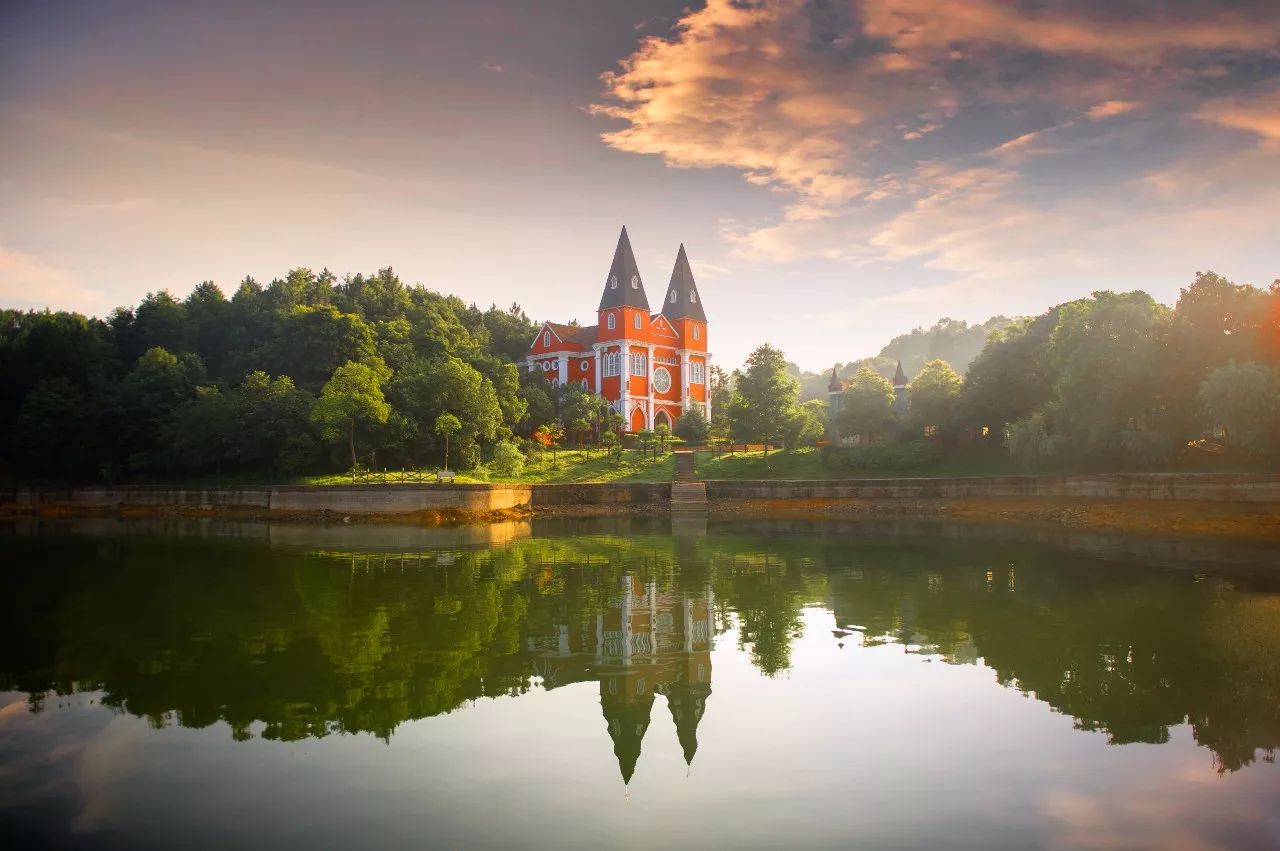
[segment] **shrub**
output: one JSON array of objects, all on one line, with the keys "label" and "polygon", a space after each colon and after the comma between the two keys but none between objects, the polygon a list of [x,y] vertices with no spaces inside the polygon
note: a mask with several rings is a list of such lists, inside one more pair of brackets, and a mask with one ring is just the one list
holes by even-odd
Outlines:
[{"label": "shrub", "polygon": [[501,476],[517,476],[522,472],[525,464],[525,457],[518,447],[508,442],[500,442],[494,447],[491,465],[494,472]]},{"label": "shrub", "polygon": [[460,469],[465,470],[474,470],[480,465],[481,455],[479,444],[471,443],[461,448],[459,455],[460,456],[459,465]]}]

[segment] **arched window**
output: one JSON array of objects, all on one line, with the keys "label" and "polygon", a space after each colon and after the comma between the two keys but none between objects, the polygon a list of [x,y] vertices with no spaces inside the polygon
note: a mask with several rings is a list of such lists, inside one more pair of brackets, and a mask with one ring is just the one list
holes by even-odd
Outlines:
[{"label": "arched window", "polygon": [[607,328],[610,330],[614,330],[616,327],[616,317],[614,313],[609,313],[607,317]]},{"label": "arched window", "polygon": [[700,340],[701,336],[700,331],[700,325],[693,325],[693,340]]},{"label": "arched window", "polygon": [[675,304],[677,299],[677,295],[676,290],[672,289],[669,295],[669,303]]},{"label": "arched window", "polygon": [[617,289],[618,283],[617,277],[616,276],[611,276],[610,281],[610,289]]},{"label": "arched window", "polygon": [[543,339],[543,343],[544,347],[550,347],[551,343],[551,336],[549,330],[544,332]]},{"label": "arched window", "polygon": [[641,330],[642,324],[641,320],[641,316],[638,312],[634,317],[633,323],[635,330]]}]

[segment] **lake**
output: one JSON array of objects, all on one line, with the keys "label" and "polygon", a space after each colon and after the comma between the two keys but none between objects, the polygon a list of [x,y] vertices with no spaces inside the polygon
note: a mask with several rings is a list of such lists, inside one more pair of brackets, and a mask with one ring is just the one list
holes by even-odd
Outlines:
[{"label": "lake", "polygon": [[1266,547],[913,523],[679,523],[627,518],[519,523],[451,529],[94,521],[4,527],[5,565],[0,571],[0,833],[7,847],[831,847],[1275,847],[1280,844],[1280,554]]}]

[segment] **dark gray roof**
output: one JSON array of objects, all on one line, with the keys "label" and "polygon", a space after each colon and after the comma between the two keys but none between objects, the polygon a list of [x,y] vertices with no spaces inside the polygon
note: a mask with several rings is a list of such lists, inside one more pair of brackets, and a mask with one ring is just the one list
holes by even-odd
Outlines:
[{"label": "dark gray roof", "polygon": [[627,306],[649,310],[649,304],[632,250],[625,225],[620,235],[598,310]]},{"label": "dark gray roof", "polygon": [[706,316],[694,280],[683,243],[681,243],[671,277],[669,287],[664,297],[662,313],[670,319],[690,319],[706,322]]}]

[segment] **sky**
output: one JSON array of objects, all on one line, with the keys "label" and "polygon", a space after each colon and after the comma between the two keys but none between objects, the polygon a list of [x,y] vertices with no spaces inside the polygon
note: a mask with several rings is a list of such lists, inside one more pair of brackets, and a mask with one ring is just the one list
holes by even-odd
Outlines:
[{"label": "sky", "polygon": [[455,2],[81,2],[0,2],[0,305],[104,313],[162,288],[181,296],[206,279],[230,293],[247,274],[265,283],[295,267],[366,273],[390,265],[405,279],[487,306],[520,303],[535,319],[592,321],[620,228],[626,224],[651,301],[664,290],[683,241],[710,319],[709,343],[718,363],[731,368],[766,340],[812,371],[877,352],[891,337],[944,316],[978,323],[993,315],[1029,315],[1099,289],[1143,289],[1167,304],[1203,269],[1264,287],[1280,275],[1280,4],[1274,0],[791,0]]}]

